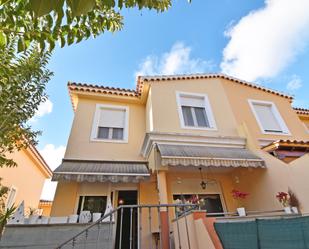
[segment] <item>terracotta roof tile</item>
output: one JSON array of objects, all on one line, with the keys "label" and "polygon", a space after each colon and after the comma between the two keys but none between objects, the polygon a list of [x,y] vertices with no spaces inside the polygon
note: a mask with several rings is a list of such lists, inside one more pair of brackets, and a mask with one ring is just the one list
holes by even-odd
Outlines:
[{"label": "terracotta roof tile", "polygon": [[90,92],[99,93],[116,95],[123,96],[134,97],[138,97],[139,95],[136,91],[131,89],[119,88],[104,86],[90,84],[78,83],[73,82],[69,82],[68,85],[69,90],[74,90],[86,92]]},{"label": "terracotta roof tile", "polygon": [[297,114],[302,115],[309,115],[309,109],[301,108],[293,108],[296,112]]},{"label": "terracotta roof tile", "polygon": [[241,80],[234,77],[218,73],[220,74],[199,74],[177,75],[172,75],[150,76],[139,76],[138,78],[137,87],[136,91],[140,92],[142,88],[142,86],[144,82],[157,81],[165,81],[176,80],[195,79],[199,79],[216,78],[220,78],[232,81],[233,82],[248,86],[254,88],[278,95],[289,99],[293,99],[293,96],[289,95],[285,93],[268,88],[264,87],[260,85]]}]

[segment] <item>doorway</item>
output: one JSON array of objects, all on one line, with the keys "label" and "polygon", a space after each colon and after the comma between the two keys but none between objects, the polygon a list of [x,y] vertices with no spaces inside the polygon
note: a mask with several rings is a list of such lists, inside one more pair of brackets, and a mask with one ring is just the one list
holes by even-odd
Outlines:
[{"label": "doorway", "polygon": [[[137,209],[132,209],[132,231],[130,231],[131,227],[131,212],[130,208],[123,208],[122,227],[122,231],[120,231],[121,223],[121,210],[118,211],[117,218],[116,239],[115,244],[115,249],[138,249],[138,238],[137,234],[138,220]],[[133,190],[126,191],[118,191],[118,206],[123,205],[137,205],[137,191]],[[130,247],[130,236],[132,233],[132,247]],[[121,241],[121,248],[120,245],[120,239]]]}]

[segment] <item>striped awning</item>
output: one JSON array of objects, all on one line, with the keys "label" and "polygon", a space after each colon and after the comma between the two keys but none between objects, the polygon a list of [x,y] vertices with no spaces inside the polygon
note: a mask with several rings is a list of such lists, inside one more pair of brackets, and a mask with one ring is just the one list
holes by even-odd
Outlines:
[{"label": "striped awning", "polygon": [[195,166],[218,167],[265,167],[265,161],[255,155],[247,149],[243,148],[217,147],[186,145],[157,144],[161,157],[161,165],[166,166]]},{"label": "striped awning", "polygon": [[89,182],[111,182],[115,183],[122,182],[127,183],[131,182],[136,183],[149,178],[150,174],[148,168],[147,162],[135,161],[103,161],[81,160],[76,160],[64,159],[59,167],[54,170],[52,180],[55,181],[66,181]]}]

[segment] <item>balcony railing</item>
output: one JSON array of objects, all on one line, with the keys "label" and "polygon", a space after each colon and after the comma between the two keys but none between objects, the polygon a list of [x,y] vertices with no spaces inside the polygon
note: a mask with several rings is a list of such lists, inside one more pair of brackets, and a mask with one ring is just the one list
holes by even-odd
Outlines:
[{"label": "balcony railing", "polygon": [[[186,214],[194,210],[198,209],[198,205],[186,204],[164,204],[162,205],[126,205],[120,206],[104,216],[75,235],[67,240],[59,244],[55,249],[78,248],[111,248],[120,249],[127,248],[131,249],[146,248],[152,249],[155,248],[173,248],[173,237],[170,231],[170,213],[174,211],[176,218],[180,215],[186,218]],[[108,220],[108,225],[103,226],[101,222]],[[178,237],[179,239],[181,235],[178,228],[177,229]],[[188,235],[188,226],[187,228],[187,237]],[[168,243],[168,245],[163,245],[164,243]],[[182,214],[178,214],[180,210]]]}]

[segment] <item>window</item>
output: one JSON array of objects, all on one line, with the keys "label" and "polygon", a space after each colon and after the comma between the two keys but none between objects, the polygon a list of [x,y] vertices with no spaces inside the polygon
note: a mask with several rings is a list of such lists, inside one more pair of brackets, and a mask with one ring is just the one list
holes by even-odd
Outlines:
[{"label": "window", "polygon": [[17,189],[15,187],[11,187],[8,195],[6,206],[7,208],[11,208],[14,204],[16,197],[17,193]]},{"label": "window", "polygon": [[181,124],[183,128],[212,129],[216,129],[214,119],[211,111],[210,106],[208,99],[206,95],[202,95],[182,93],[177,93],[177,99],[179,110]]},{"label": "window", "polygon": [[79,201],[78,208],[78,212],[76,213],[80,214],[81,211],[89,211],[92,213],[100,213],[104,214],[105,212],[107,200],[107,197],[105,196],[80,196]]},{"label": "window", "polygon": [[[173,200],[175,204],[188,204],[190,203],[195,204],[199,204],[201,210],[205,210],[209,213],[216,213],[216,215],[212,215],[215,216],[223,216],[223,214],[218,214],[219,213],[223,213],[224,211],[222,203],[220,196],[220,194],[175,194],[177,195],[173,195]],[[182,214],[182,213],[186,211],[186,208],[177,207],[179,208],[175,211],[178,216]]]},{"label": "window", "polygon": [[274,103],[270,102],[263,101],[249,100],[249,103],[258,123],[263,133],[270,134],[289,134],[289,131],[283,120]]},{"label": "window", "polygon": [[127,141],[128,137],[128,108],[120,106],[102,105],[97,105],[92,132],[92,140],[115,141]]}]

